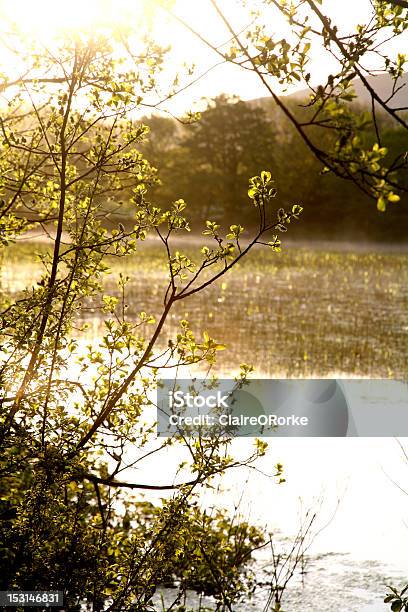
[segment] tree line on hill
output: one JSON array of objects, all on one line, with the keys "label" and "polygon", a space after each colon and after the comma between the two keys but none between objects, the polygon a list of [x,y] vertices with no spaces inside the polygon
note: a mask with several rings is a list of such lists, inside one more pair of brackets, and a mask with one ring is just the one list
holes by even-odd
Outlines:
[{"label": "tree line on hill", "polygon": [[[375,200],[365,194],[351,181],[343,180],[326,171],[297,134],[292,124],[274,109],[273,102],[267,99],[248,102],[222,95],[209,101],[199,120],[190,124],[182,123],[171,118],[155,115],[142,119],[150,128],[149,137],[141,148],[144,155],[158,170],[159,183],[151,189],[151,199],[160,206],[182,197],[189,205],[192,229],[198,228],[205,219],[211,219],[227,227],[240,219],[248,227],[255,222],[248,201],[248,179],[264,168],[270,169],[275,180],[282,204],[301,204],[305,210],[302,222],[292,233],[296,239],[372,240],[387,242],[401,242],[405,240],[408,223],[407,195],[401,194],[401,200],[388,206],[385,214],[378,210]],[[392,159],[407,147],[405,131],[386,117],[380,115],[376,121],[381,122],[382,134],[381,146]],[[366,109],[357,102],[353,109],[358,115],[359,137],[364,139],[366,145],[375,147],[377,141],[375,128]],[[304,121],[314,110],[294,96],[290,103],[291,111]],[[328,129],[323,136],[327,141],[325,146],[333,146],[335,139]],[[407,185],[408,177],[398,176],[399,181]]]}]

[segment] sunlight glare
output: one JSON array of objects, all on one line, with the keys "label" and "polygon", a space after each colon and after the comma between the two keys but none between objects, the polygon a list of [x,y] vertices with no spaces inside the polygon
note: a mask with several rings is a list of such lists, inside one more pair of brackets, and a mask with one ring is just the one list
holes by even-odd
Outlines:
[{"label": "sunlight glare", "polygon": [[72,0],[68,3],[55,2],[55,0],[39,0],[32,2],[25,0],[4,0],[0,3],[2,17],[17,24],[19,30],[27,34],[37,34],[41,36],[50,37],[61,31],[92,30],[107,27],[113,27],[131,23],[133,19],[151,10],[151,3],[141,0],[121,0],[119,10],[118,3],[112,0]]}]

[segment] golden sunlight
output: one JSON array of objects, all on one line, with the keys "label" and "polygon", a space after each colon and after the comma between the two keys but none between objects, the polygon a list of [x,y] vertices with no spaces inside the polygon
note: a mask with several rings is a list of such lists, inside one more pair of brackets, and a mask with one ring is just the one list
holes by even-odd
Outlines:
[{"label": "golden sunlight", "polygon": [[[4,33],[12,28],[22,33],[24,37],[51,47],[55,38],[65,33],[77,32],[85,35],[99,33],[111,37],[114,31],[125,31],[142,44],[145,37],[152,39],[160,46],[171,49],[166,61],[166,68],[169,75],[189,71],[190,67],[195,66],[194,77],[190,78],[191,86],[181,89],[181,94],[167,101],[165,110],[175,114],[182,114],[193,108],[199,109],[199,99],[214,97],[222,93],[236,95],[245,100],[265,96],[265,90],[258,78],[250,72],[245,73],[234,65],[220,62],[220,57],[191,31],[197,32],[214,47],[222,49],[231,36],[209,0],[120,0],[74,0],[64,3],[53,0],[0,0],[0,33]],[[332,0],[325,2],[330,15],[344,32],[354,32],[357,23],[364,23],[369,11],[369,0],[362,0],[357,4],[352,0],[345,0],[339,5]],[[233,19],[236,31],[243,31],[251,21],[250,9],[258,9],[260,0],[252,0],[250,6],[241,0],[223,0],[218,3],[228,18]],[[309,68],[317,82],[337,69],[336,59],[321,52],[317,46],[310,51]],[[0,71],[10,76],[24,69],[24,52],[20,54],[21,65],[17,66],[15,54],[3,46],[0,50]],[[273,25],[273,30],[283,37],[289,35],[284,19],[274,13],[270,6],[262,11],[266,22]],[[300,87],[296,83],[286,89],[278,83],[273,84],[279,94],[291,93]],[[388,44],[390,55],[393,51],[392,39]],[[206,78],[195,78],[201,74]],[[177,17],[172,16],[167,8]]]},{"label": "golden sunlight", "polygon": [[121,0],[119,11],[117,3],[113,0],[72,0],[68,3],[62,3],[51,0],[39,0],[32,2],[25,0],[18,0],[12,1],[4,0],[0,3],[2,20],[15,23],[20,30],[28,34],[37,34],[43,37],[51,37],[56,33],[69,30],[87,30],[115,25],[119,26],[140,15],[147,10],[152,8],[152,2],[141,1]]}]

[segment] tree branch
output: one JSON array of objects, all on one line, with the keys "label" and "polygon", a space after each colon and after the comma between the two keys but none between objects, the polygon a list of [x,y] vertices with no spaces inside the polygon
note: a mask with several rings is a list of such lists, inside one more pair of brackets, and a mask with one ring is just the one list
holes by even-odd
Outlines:
[{"label": "tree branch", "polygon": [[131,483],[123,482],[108,478],[99,477],[93,474],[86,473],[81,475],[81,477],[95,484],[102,484],[110,487],[134,489],[153,490],[176,490],[186,486],[190,486],[198,484],[200,480],[200,477],[193,480],[177,484],[165,485],[154,485],[135,483]]}]

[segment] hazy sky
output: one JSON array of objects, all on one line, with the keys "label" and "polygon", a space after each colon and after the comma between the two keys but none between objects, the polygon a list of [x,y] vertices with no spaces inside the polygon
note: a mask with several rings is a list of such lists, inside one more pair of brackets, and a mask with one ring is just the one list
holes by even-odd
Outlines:
[{"label": "hazy sky", "polygon": [[[158,7],[155,0],[71,0],[66,4],[52,0],[0,0],[0,10],[16,21],[22,29],[46,41],[56,31],[62,28],[73,29],[83,27],[94,30],[113,24],[131,26],[137,37],[148,25],[161,44],[172,46],[171,58],[175,66],[188,62],[196,64],[198,74],[211,69],[206,76],[165,106],[173,112],[181,113],[190,108],[197,99],[214,96],[223,92],[238,95],[245,100],[268,95],[256,75],[229,64],[211,68],[221,59],[167,13]],[[218,46],[231,38],[209,0],[174,0],[172,10],[212,43]],[[357,24],[367,22],[370,12],[370,0],[324,0],[323,5],[324,11],[332,17],[341,31],[353,32]],[[243,8],[241,0],[218,0],[220,6],[238,31],[248,25],[248,9]],[[313,81],[317,82],[335,68],[327,53],[316,52],[311,56],[310,69]],[[274,10],[263,8],[265,20],[279,39],[289,33],[284,22]],[[247,4],[252,8],[264,6],[260,0],[250,0]],[[398,47],[401,51],[401,43],[391,43],[390,48],[393,54]],[[283,91],[277,83],[274,88],[279,94]]]},{"label": "hazy sky", "polygon": [[[188,105],[189,101],[202,95],[211,96],[224,92],[237,94],[244,99],[250,99],[268,95],[258,76],[230,64],[214,68],[209,74],[177,100],[176,108]],[[191,58],[205,71],[219,60],[218,56],[171,18],[161,16],[157,26],[158,36],[172,43],[175,55],[179,60]],[[206,38],[217,46],[230,39],[230,35],[208,0],[175,0],[173,11],[181,17]],[[333,18],[340,31],[351,33],[355,31],[357,24],[366,24],[372,12],[370,0],[324,0],[323,5],[324,12]],[[234,25],[235,31],[239,31],[248,24],[248,11],[243,9],[241,2],[234,0],[219,0],[218,4]],[[335,63],[326,52],[316,49],[310,60],[309,68],[315,83],[335,69]],[[278,15],[276,10],[264,10],[265,19],[272,31],[278,38],[288,36],[290,32],[285,21]],[[401,41],[395,40],[387,46],[391,54],[404,49]],[[265,6],[261,0],[252,0],[248,3],[250,7]],[[274,87],[279,94],[284,92],[276,81]],[[408,49],[407,37],[405,37],[405,48]],[[298,84],[294,89],[300,89]],[[293,92],[293,88],[287,91]]]}]

